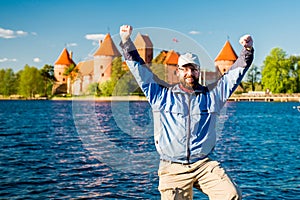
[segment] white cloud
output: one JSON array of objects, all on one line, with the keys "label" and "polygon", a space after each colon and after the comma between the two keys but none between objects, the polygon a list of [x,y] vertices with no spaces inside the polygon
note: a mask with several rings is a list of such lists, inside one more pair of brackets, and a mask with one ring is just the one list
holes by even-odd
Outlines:
[{"label": "white cloud", "polygon": [[190,30],[189,34],[194,35],[200,34],[200,32],[198,31],[193,31],[195,30],[191,31]]},{"label": "white cloud", "polygon": [[41,59],[37,57],[32,60],[36,63],[42,62],[41,61]]},{"label": "white cloud", "polygon": [[78,44],[76,43],[67,43],[66,45],[67,47],[71,47],[78,46]]},{"label": "white cloud", "polygon": [[11,39],[9,38],[14,38],[15,37],[14,32],[14,31],[7,29],[0,28],[0,38]]},{"label": "white cloud", "polygon": [[15,31],[8,29],[4,29],[0,27],[0,38],[9,39],[13,38],[20,37],[28,35],[28,33],[24,31],[20,30]]},{"label": "white cloud", "polygon": [[21,30],[17,30],[19,31],[16,31],[16,35],[20,36],[24,36],[28,35],[28,33]]},{"label": "white cloud", "polygon": [[0,62],[15,62],[18,60],[14,58],[13,59],[5,58],[0,58]]},{"label": "white cloud", "polygon": [[104,34],[89,34],[85,35],[85,38],[88,40],[92,40],[96,41],[103,40],[104,39],[106,35]]}]

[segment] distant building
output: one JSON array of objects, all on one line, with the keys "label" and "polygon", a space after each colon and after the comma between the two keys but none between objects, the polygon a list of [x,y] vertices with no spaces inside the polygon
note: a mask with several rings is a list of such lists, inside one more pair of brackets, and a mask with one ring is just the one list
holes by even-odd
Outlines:
[{"label": "distant building", "polygon": [[147,64],[151,63],[153,58],[153,45],[148,35],[143,35],[139,33],[138,33],[134,41],[135,46],[141,57],[145,62]]},{"label": "distant building", "polygon": [[71,94],[78,95],[79,95],[83,93],[88,90],[89,85],[93,83],[94,77],[94,60],[86,60],[88,61],[83,61],[78,63],[76,67],[77,67],[78,71],[76,78],[73,84],[73,93]]},{"label": "distant building", "polygon": [[[238,57],[233,48],[228,40],[227,40],[218,55],[215,59],[215,65],[218,69],[221,77],[224,73],[226,73],[227,72],[237,59]],[[237,88],[235,92],[241,92],[243,91],[243,87],[242,82]]]},{"label": "distant building", "polygon": [[73,65],[74,66],[76,66],[75,62],[72,59],[72,52],[69,53],[65,47],[54,64],[54,75],[57,81],[56,82],[53,86],[52,91],[53,94],[67,94],[68,92],[68,84],[70,84],[70,81],[67,75],[65,75],[66,70]]},{"label": "distant building", "polygon": [[177,70],[178,59],[179,57],[179,53],[178,53],[173,50],[169,50],[171,51],[168,51],[164,60],[163,63],[165,67],[165,80],[170,84],[174,84],[179,82],[179,78],[178,78],[176,70]]},{"label": "distant building", "polygon": [[[110,34],[107,34],[103,41],[99,41],[99,47],[95,52],[92,59],[80,62],[76,65],[72,58],[72,52],[69,53],[65,47],[54,64],[54,75],[57,80],[53,87],[53,94],[66,94],[81,95],[87,93],[89,85],[96,83],[101,83],[110,79],[112,71],[112,61],[117,57],[122,56],[111,38]],[[151,65],[158,69],[154,69],[161,79],[170,84],[174,84],[179,82],[176,70],[180,54],[172,50],[167,51],[165,50],[161,51],[157,57],[153,59],[153,45],[148,35],[143,35],[138,33],[134,41],[134,43],[141,57],[149,67]],[[215,60],[216,71],[205,71],[203,66],[200,70],[200,83],[206,85],[214,82],[222,75],[229,70],[229,69],[236,60],[237,56],[230,43],[227,40]],[[75,66],[74,71],[67,76],[65,73],[71,66]],[[128,69],[125,62],[121,65],[124,69]],[[154,66],[152,61],[158,65]]]},{"label": "distant building", "polygon": [[[64,75],[66,70],[71,64],[76,65],[72,59],[72,54],[69,54],[65,48],[58,59],[55,64],[54,72],[55,76],[58,80],[53,88],[53,94],[70,94],[77,95],[86,94],[88,90],[89,85],[93,83],[101,83],[106,81],[111,78],[112,68],[112,61],[117,57],[122,56],[113,41],[110,34],[107,34],[103,41],[99,41],[99,48],[95,52],[92,59],[86,61],[82,61],[77,64],[75,70],[72,77]],[[138,33],[136,38],[134,42],[141,56],[145,61],[147,63],[151,63],[153,56],[153,45],[149,37],[149,36]],[[126,68],[126,64],[124,64],[123,68]],[[58,87],[61,90],[57,90]]]},{"label": "distant building", "polygon": [[237,55],[233,49],[229,41],[227,40],[224,45],[223,47],[215,59],[215,65],[219,71],[221,75],[222,75],[229,70],[233,63],[237,60],[238,56]]},{"label": "distant building", "polygon": [[88,90],[88,86],[93,83],[101,83],[106,81],[110,79],[112,70],[112,61],[117,57],[121,56],[121,55],[113,41],[110,35],[111,34],[107,34],[103,41],[99,41],[99,48],[94,52],[93,59],[85,61],[78,63],[77,67],[78,71],[76,79],[73,84],[73,94],[76,95],[86,94]]}]

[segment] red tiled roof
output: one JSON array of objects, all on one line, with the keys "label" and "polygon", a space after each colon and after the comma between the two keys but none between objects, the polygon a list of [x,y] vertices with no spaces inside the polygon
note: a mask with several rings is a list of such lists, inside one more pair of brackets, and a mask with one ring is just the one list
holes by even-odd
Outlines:
[{"label": "red tiled roof", "polygon": [[78,63],[77,66],[78,69],[80,74],[83,76],[88,75],[92,75],[94,71],[94,60],[86,60],[88,61],[83,61]]},{"label": "red tiled roof", "polygon": [[166,58],[168,51],[164,50],[162,50],[154,59],[154,63],[162,63],[160,64],[164,63],[164,61]]},{"label": "red tiled roof", "polygon": [[75,63],[70,56],[70,55],[66,48],[64,48],[57,60],[56,59],[55,65],[65,65],[70,66],[68,65],[74,64],[75,66]]},{"label": "red tiled roof", "polygon": [[174,50],[170,50],[170,52],[169,50],[163,63],[164,64],[176,65],[178,64],[178,60],[179,56]]},{"label": "red tiled roof", "polygon": [[107,34],[97,51],[95,52],[94,56],[103,56],[101,55],[108,56],[121,56],[121,55],[111,38],[110,34]]},{"label": "red tiled roof", "polygon": [[231,45],[228,40],[227,40],[221,51],[220,51],[218,55],[215,59],[215,61],[226,60],[235,61],[237,58],[237,56]]}]

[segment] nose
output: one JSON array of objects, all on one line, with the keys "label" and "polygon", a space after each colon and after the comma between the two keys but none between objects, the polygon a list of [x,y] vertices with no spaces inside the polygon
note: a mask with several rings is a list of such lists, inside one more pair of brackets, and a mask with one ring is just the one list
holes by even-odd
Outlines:
[{"label": "nose", "polygon": [[192,71],[189,67],[186,71],[186,75],[192,75],[193,73],[193,69]]}]

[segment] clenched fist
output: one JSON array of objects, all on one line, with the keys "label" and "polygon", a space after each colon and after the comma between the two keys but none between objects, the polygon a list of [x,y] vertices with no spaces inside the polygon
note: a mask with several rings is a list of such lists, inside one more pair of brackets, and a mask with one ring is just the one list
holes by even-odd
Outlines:
[{"label": "clenched fist", "polygon": [[123,44],[130,38],[132,31],[132,26],[128,25],[122,25],[120,28],[120,34],[121,40]]},{"label": "clenched fist", "polygon": [[253,45],[253,40],[251,36],[249,35],[245,35],[241,37],[239,41],[241,45],[247,49],[251,49]]}]

